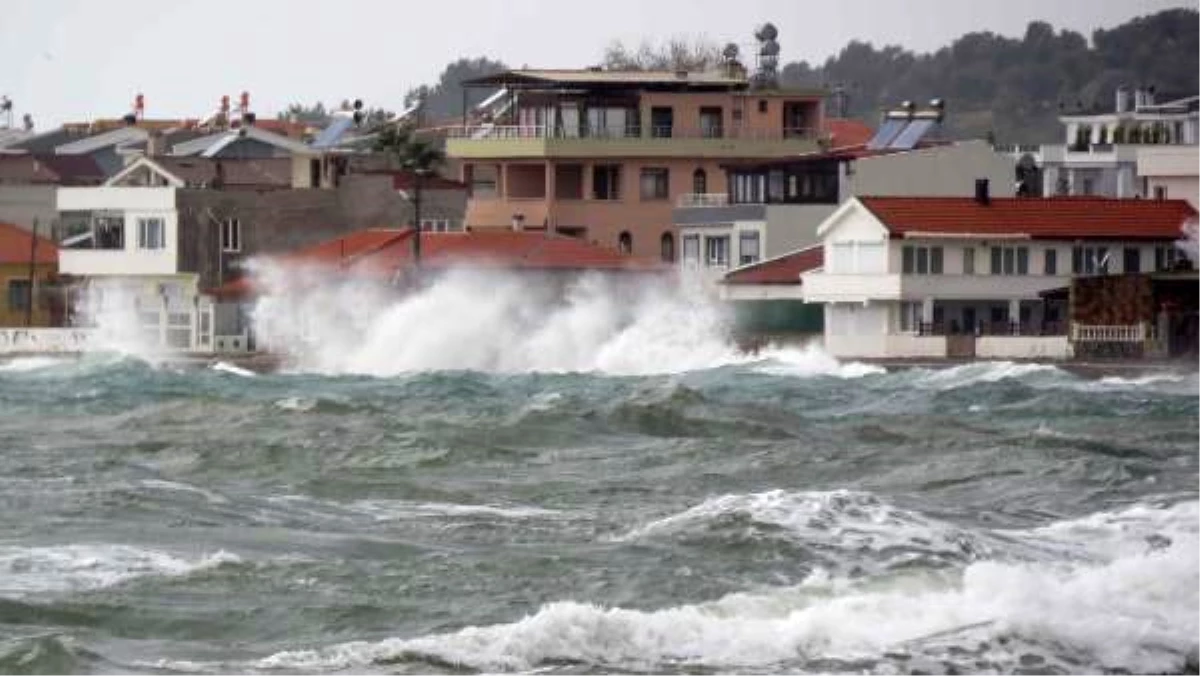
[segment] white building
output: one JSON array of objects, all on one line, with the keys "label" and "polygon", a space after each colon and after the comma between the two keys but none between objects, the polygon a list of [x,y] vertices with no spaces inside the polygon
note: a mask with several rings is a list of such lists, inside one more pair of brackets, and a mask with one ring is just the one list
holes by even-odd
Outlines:
[{"label": "white building", "polygon": [[[1115,111],[1094,114],[1071,114],[1060,117],[1064,127],[1064,144],[1043,145],[1040,152],[1044,195],[1089,195],[1122,198],[1144,198],[1159,197],[1187,199],[1195,205],[1197,166],[1200,162],[1200,95],[1159,103],[1155,101],[1153,92],[1139,89],[1133,92],[1120,87],[1117,91]],[[1151,183],[1149,178],[1157,176],[1179,177],[1181,172],[1191,179],[1184,185],[1173,181]],[[1172,173],[1163,174],[1162,162],[1170,163]],[[1180,157],[1180,165],[1167,157]]]},{"label": "white building", "polygon": [[682,246],[681,265],[697,272],[715,291],[728,288],[715,283],[730,271],[789,253],[818,243],[817,227],[843,203],[855,195],[889,195],[972,196],[976,179],[986,179],[994,186],[1015,186],[1015,160],[995,152],[985,141],[971,141],[905,149],[858,147],[764,163],[728,165],[729,195],[685,195],[672,216],[679,229]]},{"label": "white building", "polygon": [[141,345],[189,351],[211,351],[213,343],[213,311],[211,302],[199,294],[197,274],[179,272],[179,217],[176,198],[179,181],[163,180],[164,185],[128,186],[120,184],[124,171],[100,187],[64,187],[57,190],[59,257],[59,273],[77,281],[79,310],[91,316],[77,318],[85,322],[100,321],[102,316],[120,316],[122,323],[134,321]]},{"label": "white building", "polygon": [[1069,285],[1072,275],[1098,275],[1166,269],[1179,253],[1173,243],[1182,237],[1182,224],[1197,213],[1186,202],[1095,199],[990,198],[983,183],[977,198],[893,197],[860,197],[846,202],[818,228],[823,248],[823,269],[801,274],[801,297],[807,302],[825,304],[824,339],[826,349],[835,356],[879,358],[974,356],[993,358],[1069,357],[1066,306],[1043,299],[1041,293]]}]

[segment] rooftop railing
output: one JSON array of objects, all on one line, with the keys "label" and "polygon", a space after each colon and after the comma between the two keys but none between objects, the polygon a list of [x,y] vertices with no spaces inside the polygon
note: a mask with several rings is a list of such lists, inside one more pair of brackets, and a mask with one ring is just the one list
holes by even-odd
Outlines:
[{"label": "rooftop railing", "polygon": [[680,195],[677,199],[677,208],[725,207],[729,204],[727,193],[686,193]]},{"label": "rooftop railing", "polygon": [[608,126],[591,127],[585,126],[577,128],[571,127],[540,125],[501,125],[484,124],[448,127],[446,131],[447,138],[477,140],[536,139],[586,139],[591,140],[666,139],[743,140],[766,141],[795,139],[816,141],[819,137],[819,130],[812,128],[757,129],[739,127],[726,129],[709,127],[692,129],[676,127],[659,126],[645,129],[639,126],[612,127]]}]

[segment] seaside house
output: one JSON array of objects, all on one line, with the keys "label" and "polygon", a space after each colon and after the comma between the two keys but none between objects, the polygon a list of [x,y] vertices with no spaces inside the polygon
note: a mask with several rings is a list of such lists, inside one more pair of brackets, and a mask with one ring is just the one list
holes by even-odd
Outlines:
[{"label": "seaside house", "polygon": [[465,88],[486,88],[496,91],[471,118],[465,108],[462,124],[444,130],[447,156],[461,166],[461,178],[470,190],[466,221],[472,229],[520,227],[573,236],[632,255],[674,261],[679,253],[671,209],[682,194],[727,193],[722,161],[789,157],[818,150],[825,141],[823,91],[779,88],[773,69],[779,46],[770,40],[758,72],[749,77],[732,52],[718,69],[710,72],[581,70],[513,70],[462,82]]},{"label": "seaside house", "polygon": [[90,156],[74,155],[35,154],[24,151],[0,152],[0,220],[31,231],[37,221],[40,234],[48,235],[57,216],[56,190],[61,186],[93,186],[101,184],[107,178],[104,172]]},{"label": "seaside house", "polygon": [[801,273],[801,298],[806,302],[824,304],[824,347],[839,357],[911,358],[915,357],[1062,358],[1071,355],[1066,300],[1048,293],[1069,285],[1073,277],[1147,272],[1170,269],[1179,253],[1175,242],[1183,237],[1183,225],[1197,213],[1183,200],[1144,201],[1097,198],[991,198],[986,181],[979,181],[976,197],[854,197],[836,210],[818,229],[823,249],[821,267]]},{"label": "seaside house", "polygon": [[44,327],[61,325],[63,317],[63,308],[54,294],[46,292],[55,288],[58,266],[58,251],[54,242],[47,238],[34,236],[28,231],[13,224],[0,222],[0,290],[4,295],[0,307],[0,327]]}]

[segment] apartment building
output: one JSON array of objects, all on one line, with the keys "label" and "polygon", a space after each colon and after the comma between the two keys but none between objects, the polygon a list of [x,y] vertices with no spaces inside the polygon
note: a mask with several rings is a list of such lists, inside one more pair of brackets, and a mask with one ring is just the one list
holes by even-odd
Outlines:
[{"label": "apartment building", "polygon": [[821,91],[785,90],[765,84],[770,79],[748,75],[734,62],[715,72],[568,70],[513,70],[464,82],[464,87],[495,89],[484,108],[447,131],[446,153],[459,167],[470,194],[465,222],[471,228],[533,228],[573,236],[637,256],[676,260],[678,236],[671,212],[681,194],[727,192],[722,162],[786,157],[818,151],[823,138],[823,95]]}]

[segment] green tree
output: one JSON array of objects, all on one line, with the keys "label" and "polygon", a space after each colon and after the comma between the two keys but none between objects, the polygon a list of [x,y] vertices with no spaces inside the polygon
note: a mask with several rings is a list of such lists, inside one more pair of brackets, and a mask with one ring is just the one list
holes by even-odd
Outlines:
[{"label": "green tree", "polygon": [[631,48],[619,41],[614,41],[606,48],[603,58],[603,65],[606,69],[620,71],[670,70],[705,71],[716,67],[722,62],[722,47],[717,43],[705,38],[674,37],[660,44],[653,44],[645,40],[636,48]]}]

